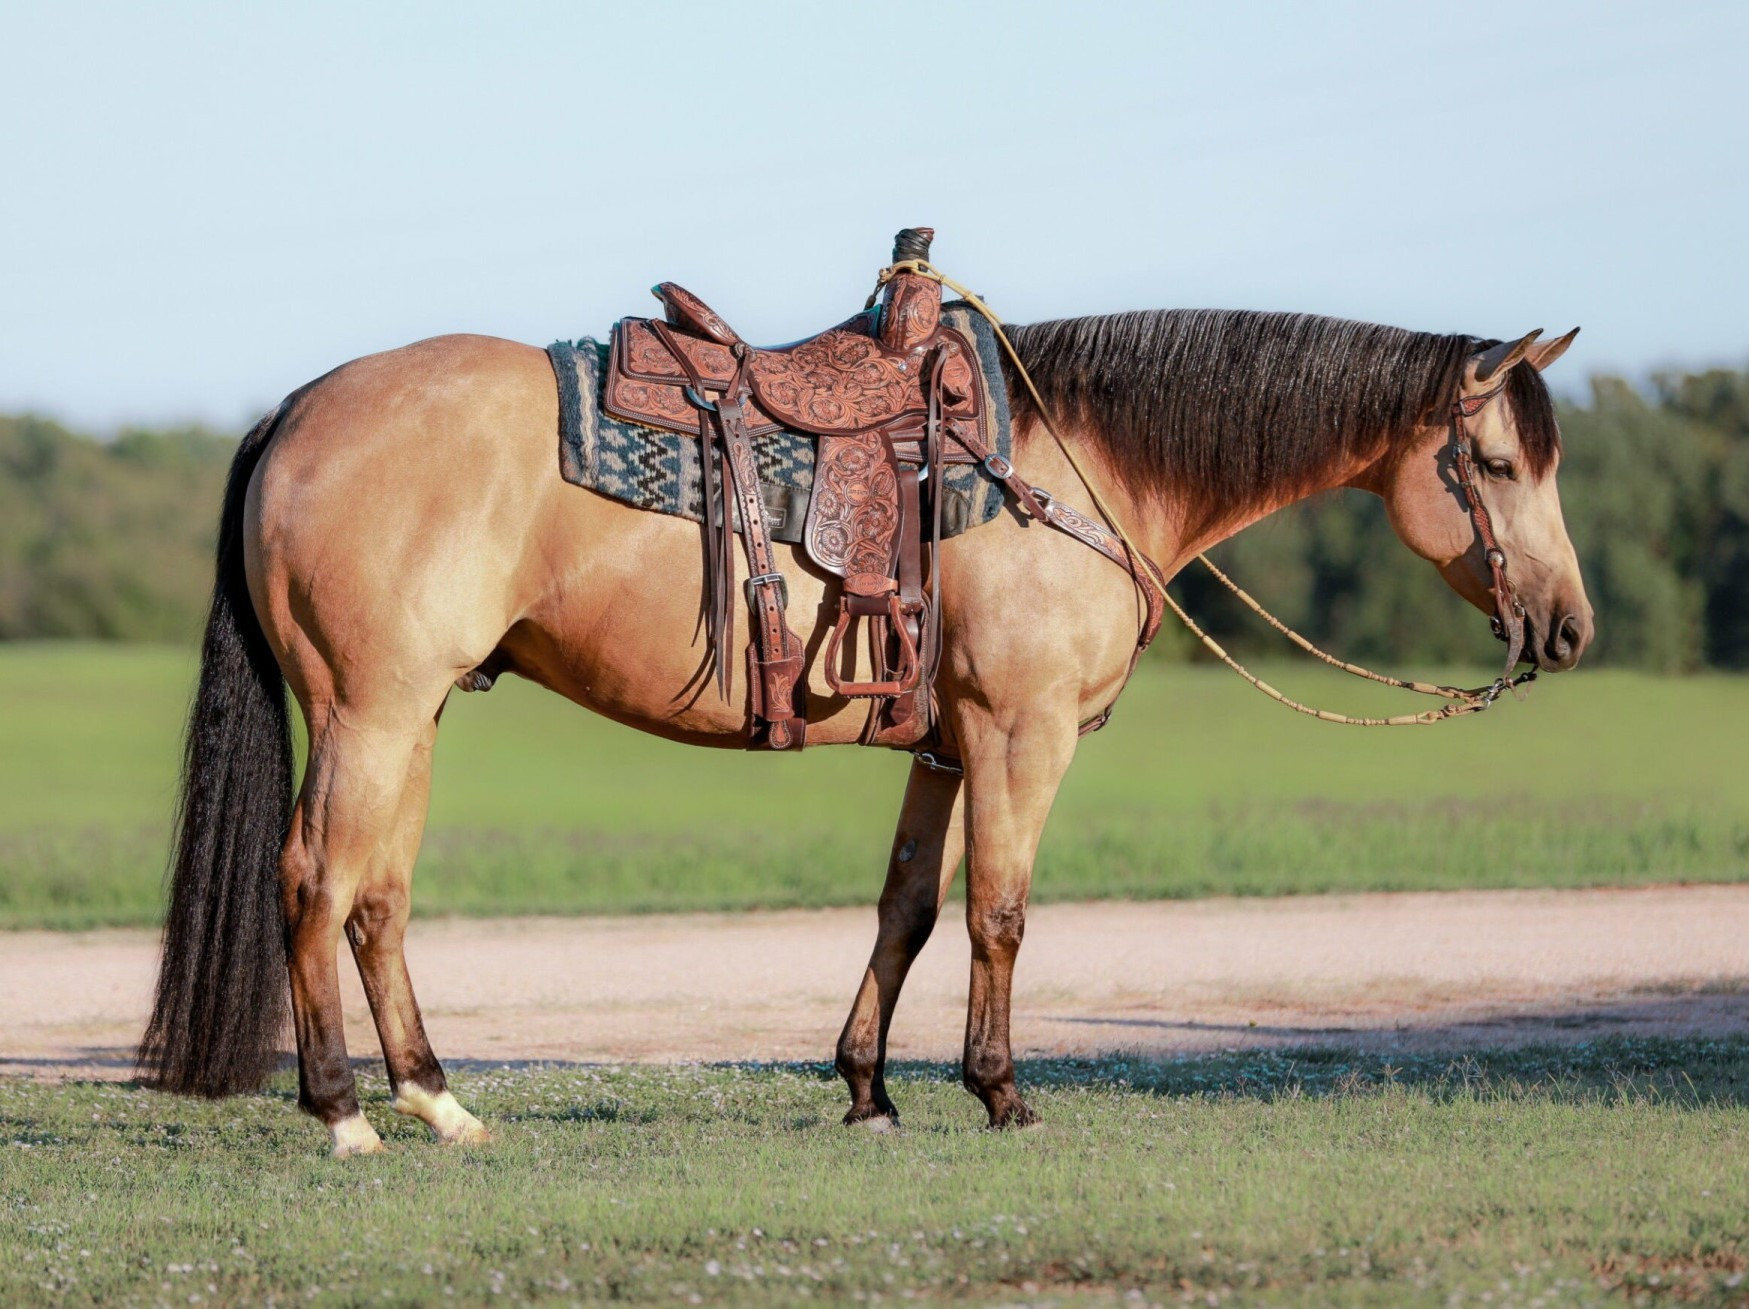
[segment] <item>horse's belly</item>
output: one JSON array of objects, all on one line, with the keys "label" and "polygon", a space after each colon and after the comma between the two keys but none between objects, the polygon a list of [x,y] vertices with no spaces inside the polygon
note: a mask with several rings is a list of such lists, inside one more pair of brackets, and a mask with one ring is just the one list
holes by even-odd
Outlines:
[{"label": "horse's belly", "polygon": [[[692,522],[635,509],[569,487],[570,499],[555,534],[567,543],[543,555],[544,566],[557,569],[544,593],[508,634],[501,648],[509,668],[607,717],[659,735],[695,743],[736,747],[745,743],[751,722],[745,660],[751,626],[741,584],[747,575],[745,558],[737,558],[732,610],[735,627],[726,697],[717,682],[704,633],[701,528]],[[776,546],[789,588],[788,623],[809,654],[808,744],[854,743],[866,726],[870,703],[839,698],[826,686],[823,653],[837,601],[828,604],[826,584],[792,546]],[[869,676],[867,651],[858,649],[857,676]]]}]

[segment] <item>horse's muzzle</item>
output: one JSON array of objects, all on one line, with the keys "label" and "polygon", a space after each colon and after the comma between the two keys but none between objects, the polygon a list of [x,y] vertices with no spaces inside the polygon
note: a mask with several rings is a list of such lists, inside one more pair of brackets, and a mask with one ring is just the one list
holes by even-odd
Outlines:
[{"label": "horse's muzzle", "polygon": [[1526,643],[1534,650],[1537,666],[1544,672],[1557,672],[1570,670],[1578,664],[1593,635],[1593,622],[1589,613],[1576,611],[1561,612],[1557,607],[1558,620],[1552,616],[1546,624],[1540,625],[1534,635],[1542,639]]}]

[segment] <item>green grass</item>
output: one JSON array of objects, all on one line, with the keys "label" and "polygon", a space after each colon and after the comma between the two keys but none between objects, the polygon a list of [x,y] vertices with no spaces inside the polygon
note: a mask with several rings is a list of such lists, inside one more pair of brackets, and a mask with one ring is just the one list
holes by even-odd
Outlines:
[{"label": "green grass", "polygon": [[[1085,742],[1046,835],[1034,888],[1038,899],[1177,896],[1741,879],[1749,872],[1749,788],[1743,788],[1749,679],[1710,675],[1673,681],[1620,672],[1583,672],[1538,683],[1527,701],[1437,729],[1364,730],[1323,725],[1279,709],[1221,669],[1148,663],[1138,674],[1110,728]],[[485,696],[453,695],[439,746],[430,831],[415,880],[417,913],[568,913],[870,903],[877,893],[908,761],[887,753],[838,748],[779,758],[683,748],[620,728],[512,678]],[[188,651],[87,645],[0,646],[0,927],[141,924],[155,921],[182,717],[195,671]],[[1366,711],[1405,705],[1402,697],[1334,674],[1290,664],[1266,672],[1292,694]]]},{"label": "green grass", "polygon": [[994,1135],[945,1067],[903,1067],[896,1082],[908,1127],[884,1138],[835,1126],[842,1090],[824,1068],[801,1066],[464,1070],[455,1084],[495,1127],[498,1143],[478,1153],[447,1152],[386,1112],[380,1080],[366,1079],[367,1110],[387,1132],[390,1154],[338,1163],[324,1157],[326,1133],[292,1109],[292,1088],[216,1105],[173,1100],[123,1085],[0,1082],[0,1302],[79,1305],[244,1304],[348,1305],[602,1301],[728,1304],[921,1300],[1003,1304],[1254,1303],[1398,1305],[1596,1303],[1627,1294],[1740,1304],[1749,1260],[1741,1209],[1749,1182],[1749,1043],[1637,1041],[1479,1056],[1382,1060],[1333,1052],[1253,1054],[1153,1063],[1120,1059],[1033,1063],[1020,1072],[1047,1125],[1034,1132]]}]

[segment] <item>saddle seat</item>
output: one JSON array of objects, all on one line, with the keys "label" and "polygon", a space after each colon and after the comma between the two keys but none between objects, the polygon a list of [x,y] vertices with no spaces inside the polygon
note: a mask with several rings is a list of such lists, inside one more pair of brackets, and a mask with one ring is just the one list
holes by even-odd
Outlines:
[{"label": "saddle seat", "polygon": [[727,390],[744,360],[751,394],[744,414],[748,435],[756,437],[784,428],[820,436],[844,436],[880,429],[899,439],[917,438],[928,411],[926,358],[932,346],[944,345],[940,400],[942,416],[975,423],[981,415],[984,399],[972,347],[959,333],[939,327],[939,285],[920,278],[932,292],[908,294],[895,312],[892,303],[872,307],[814,336],[776,347],[751,347],[701,300],[673,282],[652,289],[665,308],[664,320],[627,318],[616,329],[606,402],[609,412],[672,431],[697,431],[700,411],[687,395]]}]

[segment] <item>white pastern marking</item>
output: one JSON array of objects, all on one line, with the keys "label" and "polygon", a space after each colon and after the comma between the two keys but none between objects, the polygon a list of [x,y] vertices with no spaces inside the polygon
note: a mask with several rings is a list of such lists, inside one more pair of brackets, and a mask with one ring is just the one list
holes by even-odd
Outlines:
[{"label": "white pastern marking", "polygon": [[404,1115],[416,1117],[425,1122],[438,1139],[448,1144],[481,1145],[490,1143],[490,1135],[477,1118],[463,1108],[448,1090],[433,1094],[415,1086],[398,1088],[393,1104],[395,1111]]},{"label": "white pastern marking", "polygon": [[334,1158],[344,1158],[356,1155],[381,1153],[386,1149],[378,1134],[362,1114],[357,1114],[334,1123],[330,1128],[332,1139],[332,1153]]}]

